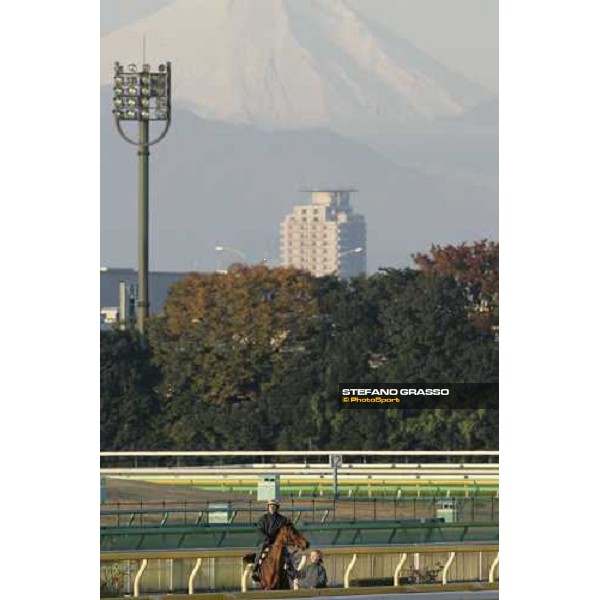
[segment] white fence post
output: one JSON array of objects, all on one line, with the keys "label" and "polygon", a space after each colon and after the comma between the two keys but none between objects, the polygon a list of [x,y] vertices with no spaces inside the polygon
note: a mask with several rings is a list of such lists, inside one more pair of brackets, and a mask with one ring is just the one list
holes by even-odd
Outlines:
[{"label": "white fence post", "polygon": [[357,560],[357,554],[353,554],[353,557],[344,575],[344,588],[349,588],[349,582],[350,574]]},{"label": "white fence post", "polygon": [[248,564],[242,569],[241,582],[241,591],[246,593],[247,589],[247,580],[249,575],[252,570],[253,566],[252,564]]},{"label": "white fence post", "polygon": [[494,581],[494,571],[496,568],[499,562],[499,552],[491,566],[489,573],[489,583],[493,583]]},{"label": "white fence post", "polygon": [[404,553],[400,555],[400,559],[396,567],[394,574],[394,586],[399,586],[400,576],[401,569],[405,562],[407,558],[407,555],[408,554]]},{"label": "white fence post", "polygon": [[136,574],[134,580],[134,584],[133,597],[139,597],[139,591],[140,581],[143,574],[146,568],[148,563],[148,559],[143,559],[140,568]]},{"label": "white fence post", "polygon": [[445,585],[447,584],[447,573],[455,557],[456,553],[457,552],[450,552],[449,558],[445,566],[444,567],[442,575],[442,584]]},{"label": "white fence post", "polygon": [[188,582],[188,592],[190,595],[194,593],[194,581],[197,574],[200,569],[202,562],[202,558],[198,558],[194,567],[190,575]]}]

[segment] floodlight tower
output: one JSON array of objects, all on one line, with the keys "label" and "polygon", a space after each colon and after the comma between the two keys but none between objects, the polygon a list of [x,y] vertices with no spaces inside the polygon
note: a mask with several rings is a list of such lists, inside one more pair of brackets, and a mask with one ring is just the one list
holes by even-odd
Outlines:
[{"label": "floodlight tower", "polygon": [[[129,64],[126,68],[118,62],[114,63],[113,112],[117,129],[122,138],[138,147],[138,294],[136,316],[136,327],[140,333],[144,334],[144,323],[149,311],[148,284],[148,264],[149,214],[148,189],[149,147],[159,142],[165,137],[171,122],[171,63],[159,64],[157,72],[152,72],[149,64],[143,64],[140,70],[136,64]],[[137,141],[127,136],[121,125],[123,121],[138,122],[138,137]],[[149,139],[149,121],[166,121],[163,130],[153,141]]]}]

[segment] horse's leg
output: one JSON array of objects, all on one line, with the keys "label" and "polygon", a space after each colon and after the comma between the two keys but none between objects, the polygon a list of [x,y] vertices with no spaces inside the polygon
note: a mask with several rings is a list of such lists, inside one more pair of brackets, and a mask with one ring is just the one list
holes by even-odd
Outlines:
[{"label": "horse's leg", "polygon": [[278,565],[276,560],[274,565],[273,555],[269,554],[262,563],[260,570],[260,582],[262,590],[270,590],[277,589],[277,575]]},{"label": "horse's leg", "polygon": [[290,579],[287,570],[285,560],[282,560],[281,567],[280,565],[278,583],[277,589],[291,589],[293,585],[290,585]]},{"label": "horse's leg", "polygon": [[261,589],[264,590],[269,590],[278,589],[277,584],[277,580],[271,576],[266,576],[263,578],[261,578]]}]

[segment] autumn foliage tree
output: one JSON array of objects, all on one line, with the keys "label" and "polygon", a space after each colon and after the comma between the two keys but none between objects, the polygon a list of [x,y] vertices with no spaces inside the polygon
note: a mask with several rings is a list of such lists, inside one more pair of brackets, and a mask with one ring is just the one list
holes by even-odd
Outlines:
[{"label": "autumn foliage tree", "polygon": [[300,270],[239,265],[224,274],[191,274],[172,286],[163,315],[152,318],[148,328],[148,337],[153,350],[153,360],[160,368],[163,375],[162,396],[167,407],[166,425],[170,439],[179,447],[256,448],[258,443],[263,447],[274,441],[274,430],[285,427],[285,423],[276,424],[286,415],[268,410],[267,394],[275,374],[286,371],[283,366],[302,355],[315,338],[315,330],[319,325],[316,280],[307,273]]},{"label": "autumn foliage tree", "polygon": [[499,244],[492,241],[483,240],[469,244],[449,245],[444,246],[432,245],[429,254],[420,253],[413,255],[414,262],[426,273],[441,276],[450,276],[461,282],[466,287],[472,315],[475,321],[488,326],[497,326],[499,314]]},{"label": "autumn foliage tree", "polygon": [[208,402],[229,403],[247,400],[256,400],[260,397],[261,385],[268,378],[274,367],[287,353],[300,351],[304,342],[310,337],[311,320],[318,314],[314,279],[308,273],[291,269],[272,269],[262,266],[255,267],[239,266],[225,274],[191,274],[173,286],[165,305],[164,316],[156,320],[151,327],[150,336],[156,359],[163,369],[165,386],[171,394],[183,391],[189,391]]},{"label": "autumn foliage tree", "polygon": [[481,383],[498,381],[498,344],[491,328],[480,325],[497,313],[497,245],[483,241],[472,246],[434,247],[429,254],[414,257],[421,269],[388,269],[371,276],[342,281],[334,277],[316,278],[301,270],[239,265],[222,274],[190,274],[172,286],[162,314],[150,317],[143,344],[136,336],[117,334],[102,337],[102,438],[104,447],[124,448],[152,442],[166,449],[328,449],[493,448],[497,446],[497,414],[476,407],[468,414],[463,412],[404,410],[339,410],[338,387],[341,382],[374,385],[388,382],[421,383]]}]

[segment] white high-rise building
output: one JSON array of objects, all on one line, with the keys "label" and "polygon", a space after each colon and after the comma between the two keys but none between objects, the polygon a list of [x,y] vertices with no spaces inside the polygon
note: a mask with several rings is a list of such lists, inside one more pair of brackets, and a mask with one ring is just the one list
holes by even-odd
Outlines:
[{"label": "white high-rise building", "polygon": [[335,275],[341,278],[351,277],[366,273],[366,225],[364,216],[354,213],[350,205],[350,193],[357,190],[342,189],[338,190],[308,190],[311,194],[311,204],[299,205],[294,206],[292,213],[286,216],[281,224],[280,246],[282,266],[294,267],[309,271],[316,276]]}]

